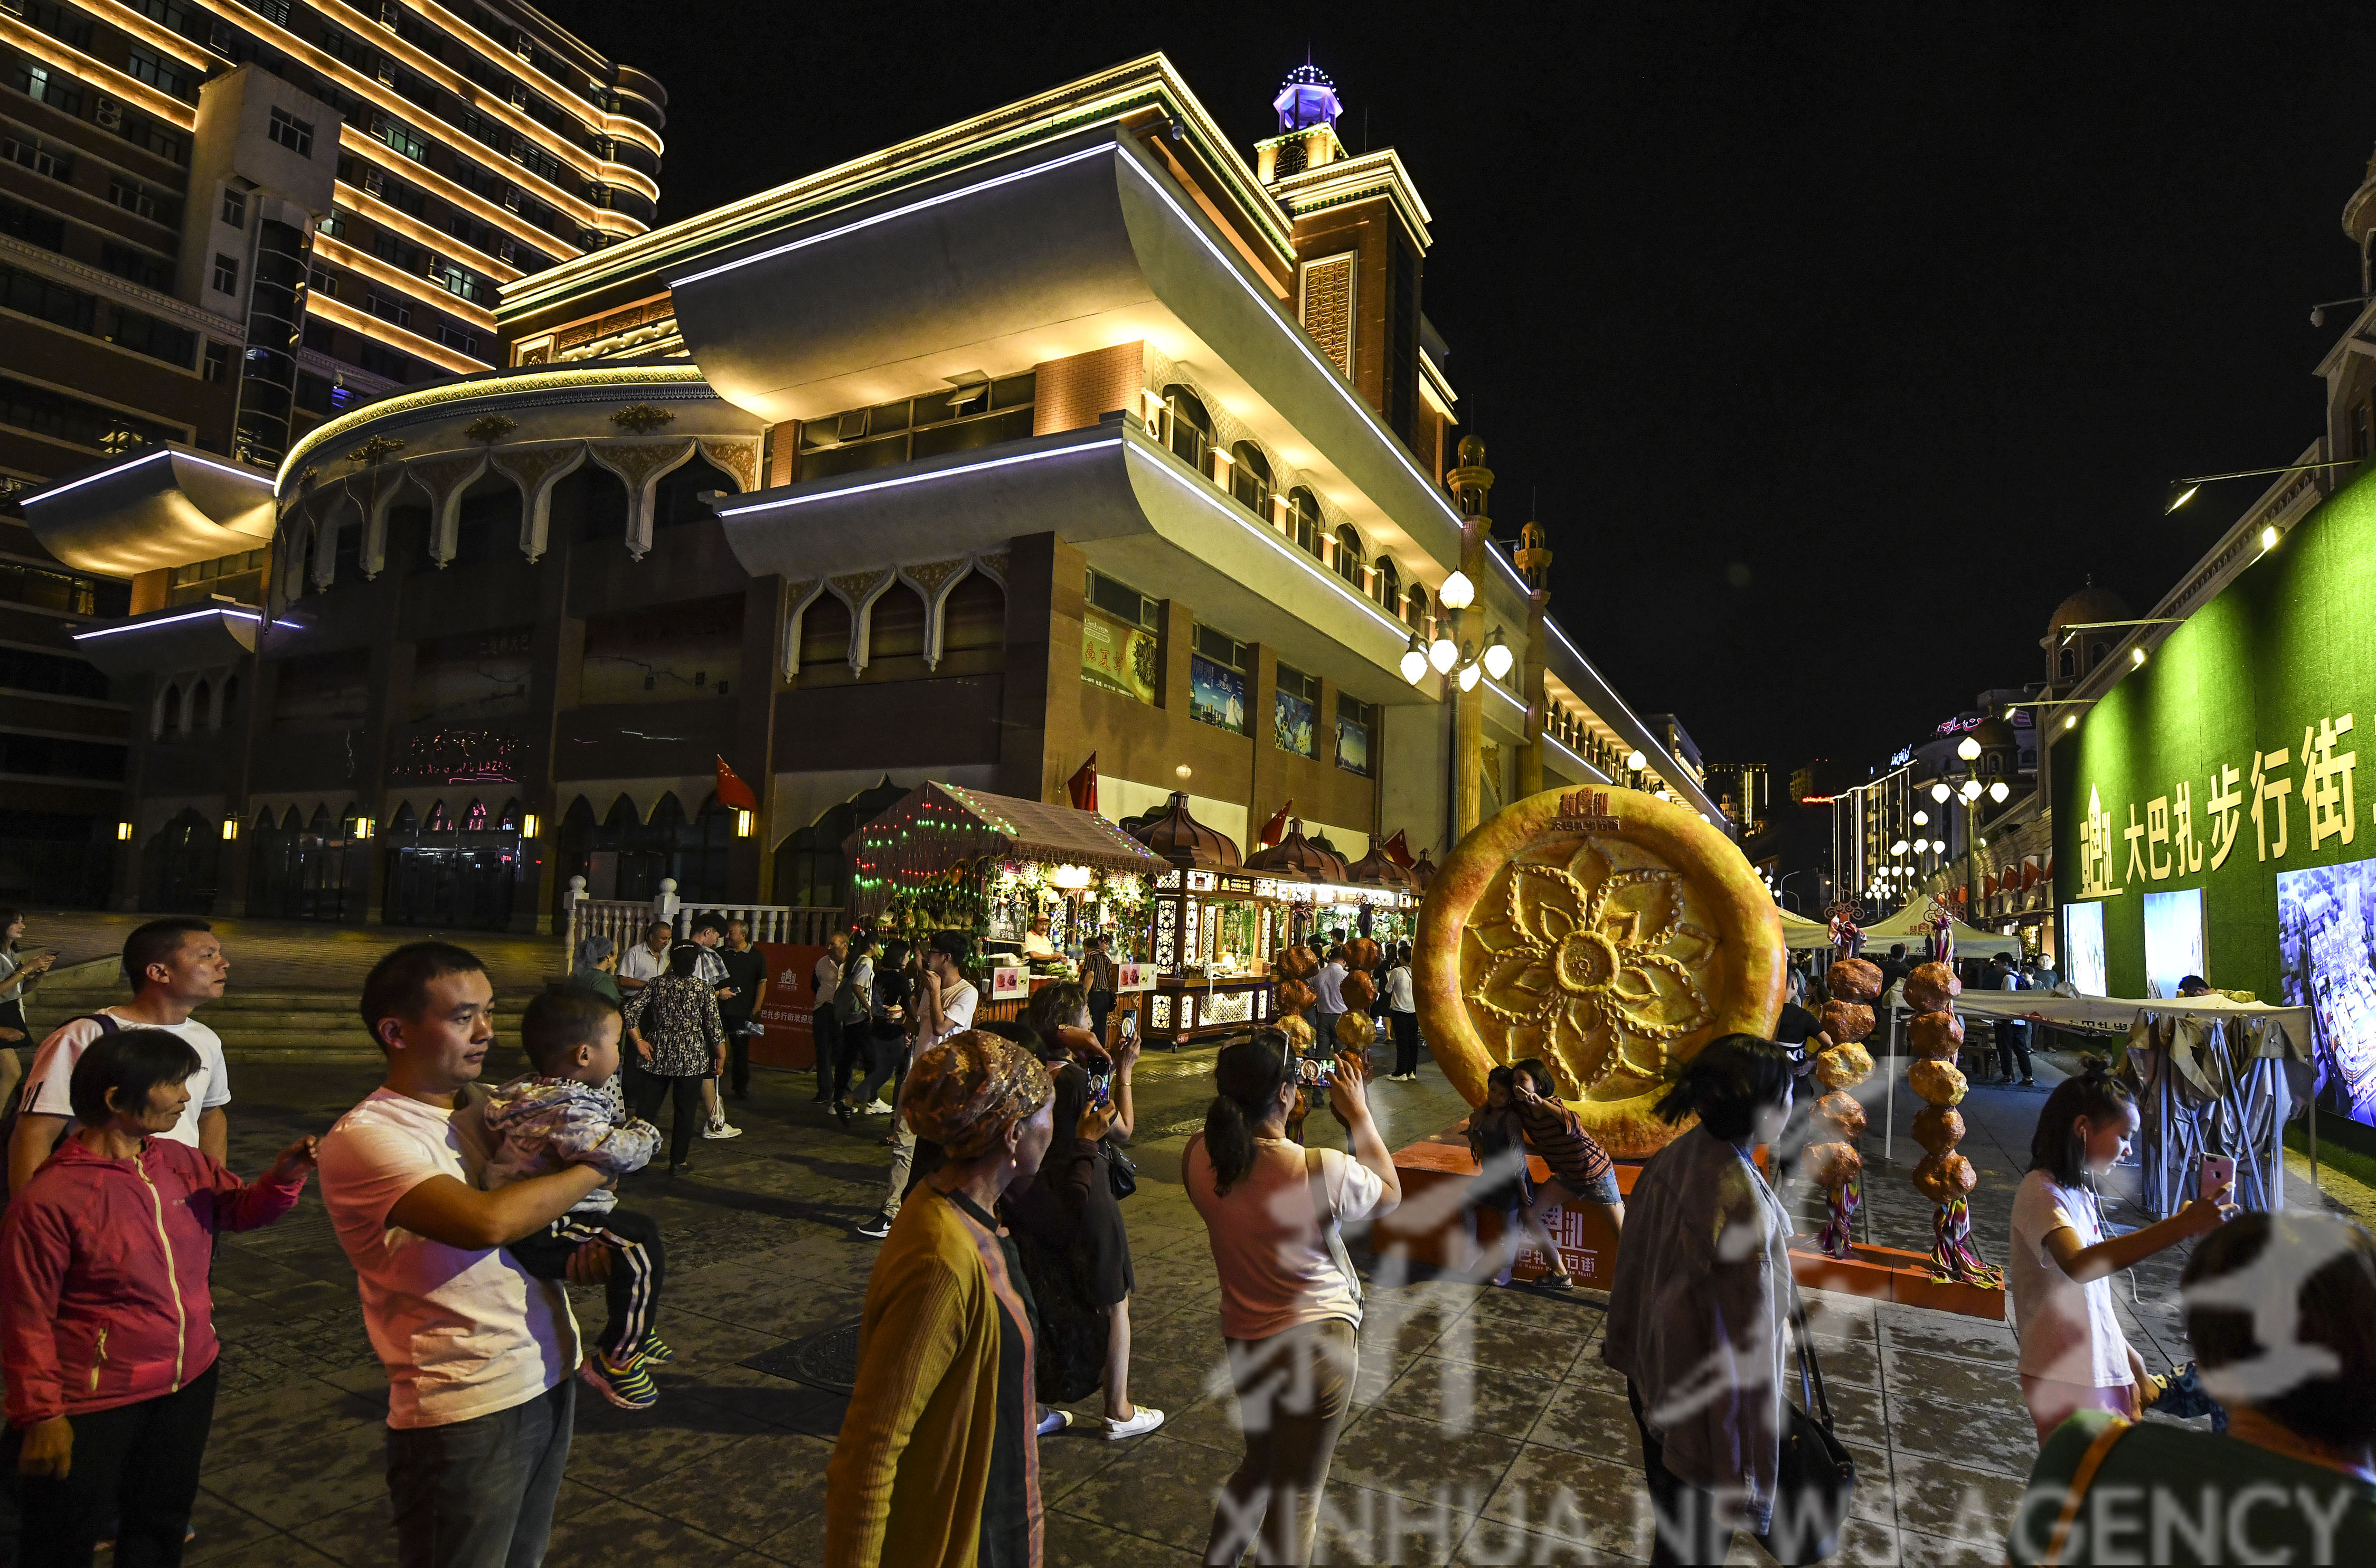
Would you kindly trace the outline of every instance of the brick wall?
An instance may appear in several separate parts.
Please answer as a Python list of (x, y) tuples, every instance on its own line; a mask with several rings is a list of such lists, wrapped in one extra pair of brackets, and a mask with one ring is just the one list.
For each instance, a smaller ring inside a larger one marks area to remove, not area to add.
[(1102, 414), (1116, 410), (1137, 410), (1145, 376), (1143, 345), (1135, 339), (1080, 355), (1042, 362), (1036, 369), (1034, 435), (1093, 427)]

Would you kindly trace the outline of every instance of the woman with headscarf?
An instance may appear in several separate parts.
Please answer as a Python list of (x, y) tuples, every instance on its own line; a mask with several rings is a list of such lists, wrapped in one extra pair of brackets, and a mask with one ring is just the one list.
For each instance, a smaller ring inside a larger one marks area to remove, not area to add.
[[(857, 1379), (827, 1472), (826, 1561), (835, 1568), (1036, 1568), (1042, 1559), (1033, 1380), (1034, 1322), (1011, 1243), (992, 1214), (1003, 1194), (1037, 1172), (1052, 1137), (1052, 1090), (1046, 1068), (1022, 1046), (968, 1029), (923, 1052), (909, 1071), (900, 1105), (917, 1136), (941, 1146), (945, 1161), (916, 1188), (891, 1226), (871, 1276), (861, 1325)], [(1088, 1112), (1074, 1132), (1092, 1143), (1105, 1131), (1103, 1118)]]
[(596, 935), (583, 938), (577, 946), (576, 966), (568, 980), (571, 985), (607, 997), (613, 1004), (624, 1008), (624, 1000), (615, 977), (617, 962), (616, 945), (611, 937)]
[(671, 947), (669, 970), (629, 995), (623, 1009), (624, 1024), (633, 1040), (638, 1071), (629, 1076), (631, 1104), (636, 1116), (652, 1122), (663, 1099), (671, 1099), (671, 1175), (688, 1173), (691, 1140), (707, 1123), (700, 1085), (723, 1068), (726, 1051), (724, 1028), (714, 989), (698, 975), (703, 948), (688, 942)]

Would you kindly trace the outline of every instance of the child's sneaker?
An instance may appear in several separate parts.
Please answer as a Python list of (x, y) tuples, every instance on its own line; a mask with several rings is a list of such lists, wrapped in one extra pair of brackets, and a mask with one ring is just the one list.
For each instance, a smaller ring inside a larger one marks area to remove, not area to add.
[(587, 1356), (579, 1370), (580, 1378), (615, 1406), (629, 1410), (647, 1409), (657, 1402), (658, 1390), (640, 1359), (631, 1359), (624, 1367), (617, 1366), (599, 1351)]
[(669, 1365), (676, 1359), (676, 1353), (656, 1335), (647, 1335), (635, 1352), (636, 1359), (655, 1365)]

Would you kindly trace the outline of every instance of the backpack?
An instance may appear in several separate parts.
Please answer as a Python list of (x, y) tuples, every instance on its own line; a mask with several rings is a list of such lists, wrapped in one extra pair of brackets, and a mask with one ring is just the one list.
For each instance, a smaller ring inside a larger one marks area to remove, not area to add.
[[(13, 1100), (0, 1117), (0, 1199), (7, 1196), (10, 1165), (6, 1153), (12, 1146), (22, 1107), (35, 1087), (29, 1075)], [(123, 1023), (109, 1014), (101, 1012), (69, 1018), (58, 1028), (87, 1018), (97, 1023), (102, 1035), (121, 1033)], [(72, 1120), (69, 1116), (66, 1126), (61, 1128), (52, 1145), (50, 1153), (72, 1132)]]

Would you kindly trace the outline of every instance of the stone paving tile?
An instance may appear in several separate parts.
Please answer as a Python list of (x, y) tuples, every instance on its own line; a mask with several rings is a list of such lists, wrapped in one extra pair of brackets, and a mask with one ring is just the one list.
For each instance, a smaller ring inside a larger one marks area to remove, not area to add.
[(1237, 1456), (1176, 1439), (1160, 1431), (1123, 1446), (1129, 1451), (1069, 1490), (1059, 1506), (1062, 1512), (1143, 1539), (1185, 1550), (1201, 1551), (1208, 1537), (1214, 1511), (1213, 1500), (1224, 1479), (1236, 1468)]
[(1483, 1510), (1484, 1518), (1538, 1536), (1555, 1538), (1622, 1558), (1646, 1562), (1649, 1551), (1648, 1515), (1639, 1468), (1582, 1455), (1564, 1450), (1529, 1443), (1519, 1448)]
[(1455, 1561), (1464, 1565), (1533, 1564), (1597, 1564), (1637, 1562), (1642, 1560), (1621, 1556), (1574, 1541), (1530, 1532), (1491, 1518), (1479, 1518), (1459, 1547)]
[(1572, 1381), (1561, 1387), (1526, 1435), (1530, 1444), (1572, 1451), (1639, 1471), (1641, 1461), (1640, 1434), (1625, 1394), (1593, 1384)]
[(747, 1437), (702, 1456), (699, 1460), (622, 1490), (617, 1495), (632, 1504), (736, 1543), (755, 1548), (781, 1530), (787, 1521), (823, 1511), (826, 1492), (826, 1467), (833, 1448), (829, 1440), (795, 1432), (771, 1431)]
[(1472, 1491), (1455, 1494), (1448, 1487), (1422, 1503), (1396, 1494), (1331, 1481), (1322, 1504), (1313, 1561), (1323, 1562), (1442, 1564), (1452, 1562), (1460, 1545), (1475, 1525), (1482, 1496)]
[(1439, 1421), (1453, 1440), (1471, 1431), (1523, 1439), (1562, 1389), (1557, 1378), (1422, 1355), (1393, 1384), (1379, 1403), (1383, 1408), (1400, 1414)]
[(1438, 1420), (1405, 1415), (1380, 1407), (1357, 1413), (1336, 1449), (1330, 1478), (1350, 1485), (1390, 1492), (1421, 1503), (1432, 1499), (1440, 1488), (1474, 1490), (1479, 1496), (1489, 1495), (1522, 1446), (1518, 1439), (1479, 1431), (1457, 1436)]
[(614, 1499), (555, 1524), (547, 1562), (668, 1564), (670, 1568), (699, 1568), (733, 1563), (742, 1555), (731, 1541), (674, 1518)]
[(212, 1562), (249, 1551), (262, 1543), (286, 1539), (272, 1525), (202, 1486), (196, 1502), (190, 1525), (196, 1534), (184, 1549), (183, 1561), (186, 1565)]
[(1894, 1492), (1899, 1528), (1942, 1539), (2001, 1544), (2005, 1525), (2012, 1519), (2025, 1491), (2026, 1481), (1966, 1467), (1900, 1455), (1895, 1467)]

